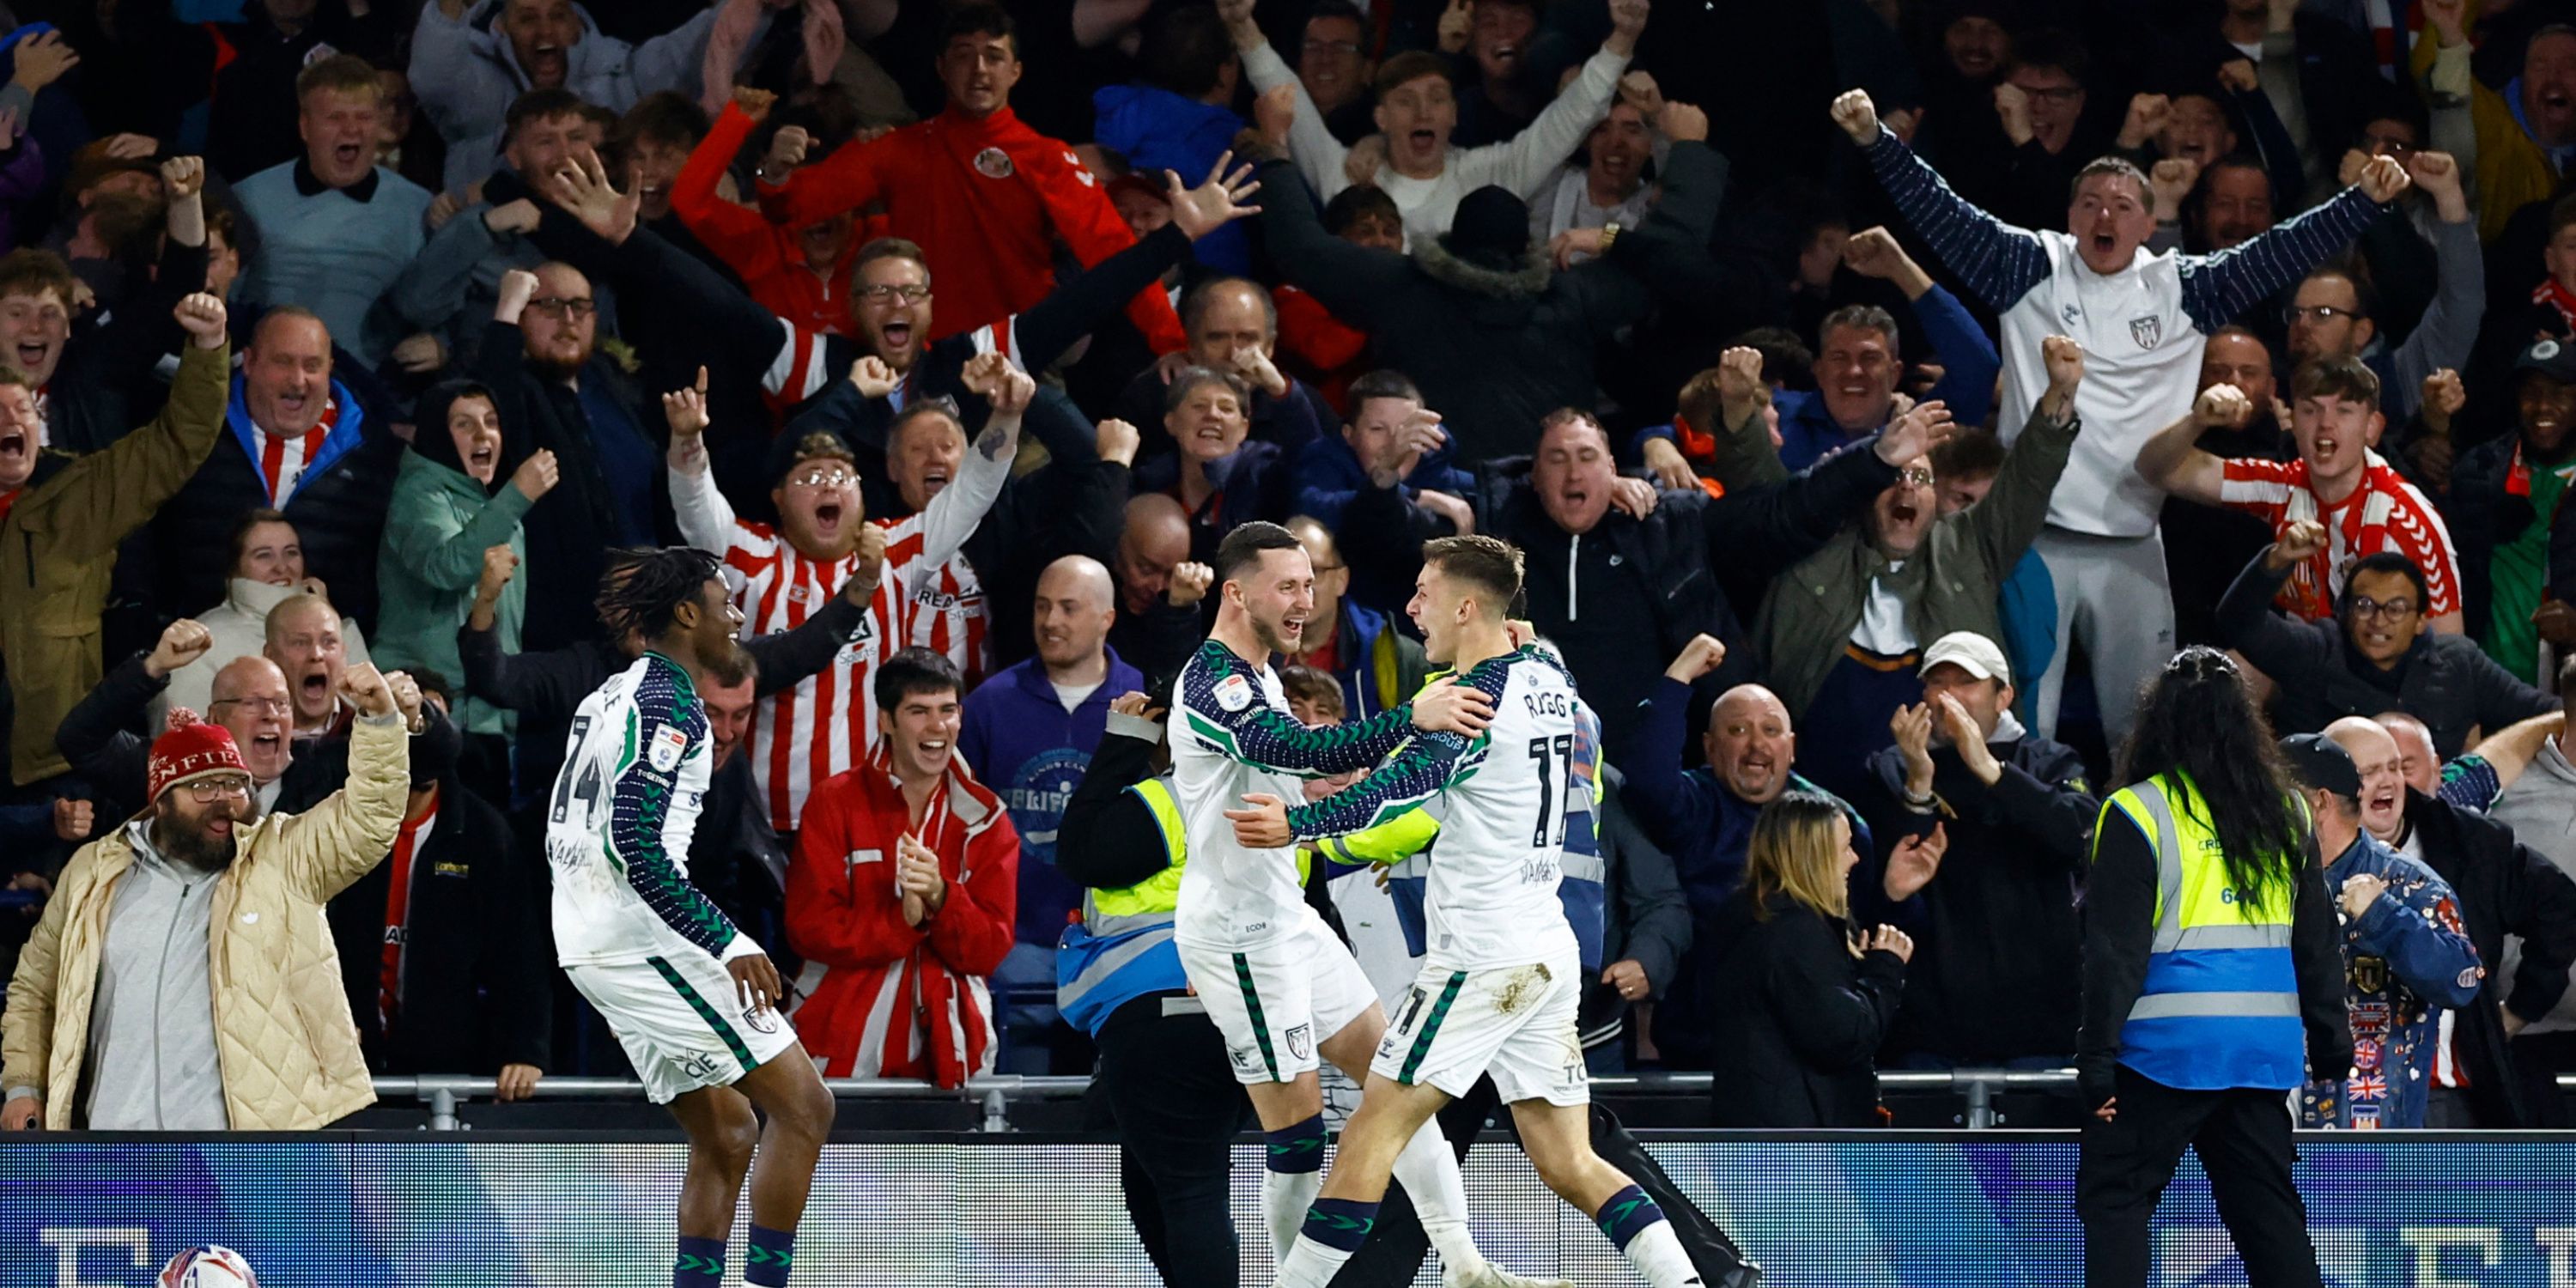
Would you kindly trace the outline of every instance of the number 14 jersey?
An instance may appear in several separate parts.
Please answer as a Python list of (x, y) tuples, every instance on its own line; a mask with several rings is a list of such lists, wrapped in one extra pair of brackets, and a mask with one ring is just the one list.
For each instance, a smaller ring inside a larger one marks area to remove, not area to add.
[(713, 769), (709, 721), (687, 670), (667, 658), (649, 652), (583, 700), (572, 723), (562, 769), (549, 800), (546, 848), (553, 881), (552, 922), (561, 965), (636, 962), (693, 950), (725, 960), (761, 951), (687, 877), (687, 854)]

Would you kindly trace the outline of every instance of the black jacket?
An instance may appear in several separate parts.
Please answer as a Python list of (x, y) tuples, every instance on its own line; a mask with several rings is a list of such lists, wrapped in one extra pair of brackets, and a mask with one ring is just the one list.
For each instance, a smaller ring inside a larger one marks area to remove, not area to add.
[[(2546, 858), (2517, 843), (2510, 828), (2487, 817), (2409, 790), (2405, 820), (2419, 842), (2423, 861), (2451, 886), (2467, 933), (2482, 962), (2502, 963), (2506, 935), (2522, 938), (2522, 958), (2500, 1004), (2529, 1019), (2546, 1015), (2564, 995), (2576, 957), (2576, 883)], [(2540, 1084), (2526, 1089), (2504, 1032), (2498, 996), (2491, 985), (2474, 1006), (2458, 1012), (2455, 1028), (2469, 1078), (2469, 1094), (2481, 1128), (2552, 1126), (2552, 1105), (2534, 1104), (2532, 1090), (2554, 1098), (2555, 1090)]]
[[(316, 475), (307, 471), (282, 509), (297, 531), (308, 572), (328, 584), (334, 605), (365, 628), (373, 625), (378, 547), (403, 444), (392, 432), (393, 409), (363, 404), (362, 440)], [(232, 532), (244, 513), (270, 505), (262, 474), (236, 434), (227, 426), (200, 469), (160, 511), (151, 528), (151, 546), (158, 584), (154, 601), (169, 611), (223, 602), (230, 570)], [(338, 387), (355, 399), (360, 386), (342, 381)]]
[(412, 857), (401, 1007), (390, 1037), (380, 1020), (379, 987), (393, 864), (379, 864), (329, 902), (326, 912), (339, 953), (344, 985), (371, 1072), (391, 1074), (490, 1074), (506, 1063), (550, 1068), (553, 955), (545, 871), (526, 860), (499, 811), (450, 778), (442, 782), (430, 837)]
[(1666, 255), (1703, 253), (1724, 185), (1724, 161), (1702, 144), (1685, 142), (1673, 147), (1665, 171), (1665, 193), (1644, 227), (1621, 236), (1608, 255), (1565, 272), (1553, 271), (1544, 246), (1533, 246), (1518, 270), (1501, 271), (1460, 260), (1434, 242), (1419, 242), (1411, 255), (1353, 245), (1328, 234), (1296, 169), (1283, 159), (1263, 166), (1262, 228), (1269, 250), (1289, 282), (1309, 292), (1340, 320), (1371, 335), (1376, 361), (1410, 375), (1452, 434), (1462, 466), (1533, 450), (1543, 416), (1562, 406), (1590, 407), (1597, 400), (1596, 347), (1649, 311), (1655, 263)]
[[(110, 821), (133, 817), (151, 804), (145, 795), (152, 738), (141, 733), (150, 700), (167, 688), (168, 678), (154, 679), (144, 669), (145, 653), (136, 653), (115, 668), (67, 714), (56, 732), (56, 745), (76, 773), (88, 783), (100, 825), (98, 835)], [(348, 778), (346, 731), (296, 743), (271, 812), (303, 812), (340, 789)], [(411, 765), (416, 775), (425, 769), (433, 776), (445, 773), (461, 753), (462, 735), (434, 706), (424, 709), (425, 729), (410, 739)]]
[[(2072, 748), (2034, 735), (1989, 744), (2003, 771), (1993, 788), (1981, 783), (1951, 746), (1933, 748), (1935, 813), (1919, 815), (1903, 807), (1905, 763), (1897, 747), (1882, 748), (1867, 761), (1874, 788), (1859, 799), (1876, 845), (1851, 878), (1856, 913), (1864, 922), (1892, 921), (1916, 937), (1905, 1000), (1889, 1044), (1890, 1054), (1926, 1052), (1973, 1064), (1998, 1064), (2025, 1057), (2070, 1055), (2075, 1049), (2081, 945), (2078, 903), (2101, 801), (2090, 789), (2082, 760)], [(1908, 836), (1929, 835), (1938, 823), (1948, 846), (1934, 881), (1902, 904), (1890, 904), (1883, 889), (1886, 858)]]
[(1757, 919), (1755, 897), (1748, 886), (1732, 895), (1713, 918), (1701, 983), (1702, 1011), (1712, 1053), (1712, 1126), (1773, 1128), (1864, 1127), (1880, 1125), (1874, 1056), (1893, 1021), (1904, 989), (1906, 966), (1884, 950), (1853, 955), (1851, 923), (1831, 919), (1782, 893), (1767, 898), (1768, 920)]
[[(1527, 459), (1495, 462), (1480, 473), (1476, 507), (1479, 530), (1513, 543), (1526, 554), (1526, 616), (1555, 644), (1585, 686), (1586, 703), (1602, 716), (1609, 759), (1621, 760), (1640, 704), (1673, 656), (1696, 634), (1707, 633), (1729, 644), (1729, 660), (1704, 684), (1707, 695), (1756, 677), (1745, 632), (1731, 605), (1738, 597), (1757, 596), (1767, 579), (1819, 549), (1895, 480), (1896, 471), (1871, 451), (1843, 452), (1807, 473), (1769, 487), (1714, 500), (1701, 491), (1667, 491), (1643, 521), (1612, 508), (1586, 535), (1569, 534), (1548, 516), (1529, 480)], [(1359, 586), (1411, 587), (1431, 516), (1405, 505), (1397, 489), (1366, 488), (1346, 508), (1339, 544)]]
[[(2318, 731), (2343, 716), (2375, 717), (2393, 708), (2415, 716), (2429, 728), (2438, 754), (2446, 759), (2460, 754), (2472, 729), (2497, 730), (2520, 720), (2559, 710), (2558, 699), (2524, 684), (2491, 659), (2468, 636), (2439, 634), (2425, 627), (2392, 672), (2379, 672), (2350, 647), (2340, 621), (2294, 621), (2271, 612), (2270, 605), (2289, 571), (2274, 572), (2258, 554), (2221, 599), (2217, 615), (2221, 637), (2276, 683), (2275, 727), (2282, 734)], [(2394, 683), (2375, 683), (2370, 674), (2394, 678)]]
[[(2465, 629), (2470, 636), (2483, 640), (2489, 635), (2493, 582), (2491, 561), (2498, 545), (2510, 543), (2536, 519), (2529, 495), (2508, 495), (2505, 484), (2521, 438), (2510, 433), (2463, 451), (2457, 459), (2444, 509), (2445, 522), (2456, 548)], [(2552, 515), (2543, 597), (2563, 601), (2576, 600), (2576, 524), (2562, 523)]]
[[(484, 329), (473, 375), (493, 391), (505, 441), (495, 478), (505, 478), (538, 449), (556, 453), (560, 481), (524, 515), (526, 609), (520, 638), (530, 651), (556, 649), (598, 635), (594, 606), (609, 549), (623, 544), (621, 516), (596, 444), (598, 434), (576, 390), (529, 370), (521, 327), (494, 321)], [(676, 525), (670, 516), (663, 421), (613, 362), (595, 354), (578, 378), (616, 403), (635, 428), (650, 459), (652, 514), (641, 519), (666, 544), (676, 539)]]

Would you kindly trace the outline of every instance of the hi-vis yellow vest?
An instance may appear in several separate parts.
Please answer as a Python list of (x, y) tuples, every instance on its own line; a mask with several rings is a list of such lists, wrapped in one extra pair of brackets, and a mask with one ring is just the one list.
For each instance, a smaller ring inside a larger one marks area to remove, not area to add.
[(2167, 1087), (2197, 1090), (2248, 1088), (2287, 1090), (2304, 1085), (2305, 1047), (2291, 943), (2295, 885), (2284, 881), (2262, 891), (2239, 891), (2230, 881), (2219, 841), (2206, 820), (2207, 809), (2187, 777), (2175, 771), (2119, 791), (2106, 800), (2101, 825), (2117, 810), (2150, 839), (2158, 858), (2156, 925), (2144, 989), (2121, 1027), (2119, 1061)]

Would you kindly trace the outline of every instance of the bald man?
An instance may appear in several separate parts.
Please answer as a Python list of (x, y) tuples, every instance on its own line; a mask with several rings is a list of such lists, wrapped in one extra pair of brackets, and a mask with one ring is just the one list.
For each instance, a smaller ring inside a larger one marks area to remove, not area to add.
[(1213, 580), (1212, 568), (1190, 560), (1191, 533), (1188, 515), (1177, 500), (1159, 492), (1135, 496), (1127, 504), (1123, 530), (1113, 557), (1118, 592), (1117, 615), (1108, 640), (1146, 676), (1145, 691), (1167, 702), (1171, 683), (1205, 635), (1201, 605)]
[[(193, 623), (183, 619), (165, 630), (162, 643), (123, 662), (73, 708), (57, 731), (57, 746), (75, 771), (96, 788), (99, 818), (124, 819), (143, 807), (149, 740), (136, 735), (145, 710), (166, 687), (170, 673), (193, 658), (184, 637)], [(229, 731), (251, 775), (263, 813), (275, 808), (291, 771), (301, 767), (291, 736), (293, 710), (289, 686), (278, 666), (261, 656), (242, 656), (215, 671), (208, 707), (198, 714)]]
[(2525, 719), (2485, 738), (2473, 749), (2447, 762), (2440, 761), (2429, 727), (2411, 714), (2394, 711), (2377, 716), (2377, 721), (2397, 742), (2407, 785), (2415, 791), (2434, 796), (2466, 809), (2485, 811), (2514, 783), (2565, 725), (2563, 712)]
[(1350, 595), (1351, 572), (1330, 531), (1318, 519), (1300, 514), (1285, 525), (1306, 551), (1315, 574), (1314, 607), (1301, 638), (1308, 651), (1289, 659), (1333, 676), (1343, 690), (1346, 718), (1357, 722), (1402, 704), (1421, 688), (1429, 668), (1421, 643), (1392, 626), (1390, 617)]
[(1007, 1033), (1001, 1071), (1025, 1073), (1088, 1073), (1082, 1042), (1060, 1020), (1053, 1005), (1054, 953), (1069, 911), (1080, 904), (1082, 890), (1056, 870), (1055, 842), (1063, 811), (1103, 735), (1111, 698), (1144, 687), (1144, 676), (1108, 646), (1118, 592), (1108, 567), (1087, 556), (1067, 555), (1046, 566), (1038, 579), (1033, 615), (1036, 655), (993, 675), (964, 699), (958, 750), (976, 776), (1000, 795), (1021, 838), (1017, 942), (992, 979), (997, 994), (1034, 994), (1044, 1002), (1003, 1006), (1000, 1020)]
[(1674, 1067), (1705, 1067), (1706, 1039), (1696, 996), (1699, 955), (1714, 942), (1707, 925), (1741, 881), (1754, 820), (1764, 805), (1792, 789), (1837, 799), (1851, 822), (1854, 852), (1872, 853), (1870, 831), (1856, 810), (1792, 771), (1797, 739), (1789, 712), (1778, 696), (1760, 685), (1746, 684), (1725, 690), (1712, 705), (1701, 748), (1706, 764), (1685, 768), (1684, 747), (1692, 683), (1720, 666), (1727, 650), (1716, 639), (1702, 634), (1689, 642), (1649, 693), (1632, 736), (1633, 749), (1622, 766), (1621, 801), (1653, 840), (1671, 855), (1693, 915), (1695, 943), (1657, 1014), (1654, 1041)]
[[(2532, 1022), (2545, 1022), (2570, 994), (2569, 971), (2576, 963), (2576, 883), (2543, 855), (2517, 841), (2516, 800), (2548, 777), (2538, 767), (2497, 803), (2494, 817), (2421, 791), (2402, 791), (2402, 808), (2394, 820), (2367, 808), (2373, 770), (2402, 778), (2404, 754), (2400, 739), (2375, 722), (2344, 718), (2327, 727), (2327, 736), (2351, 753), (2364, 778), (2363, 829), (2390, 849), (2429, 868), (2454, 891), (2462, 924), (2488, 978), (2477, 1000), (2449, 1014), (2431, 1073), (2425, 1127), (2515, 1128), (2564, 1125), (2562, 1105), (2544, 1060), (2522, 1058), (2512, 1038)], [(2562, 807), (2547, 826), (2531, 828), (2531, 840), (2553, 840), (2567, 813)], [(2520, 941), (2519, 957), (2506, 952), (2508, 935)], [(2558, 753), (2545, 747), (2542, 761)]]
[(263, 655), (285, 675), (293, 707), (294, 737), (304, 740), (326, 736), (343, 729), (350, 711), (338, 692), (340, 678), (347, 664), (346, 645), (340, 633), (341, 613), (320, 594), (287, 598), (271, 610), (267, 619)]

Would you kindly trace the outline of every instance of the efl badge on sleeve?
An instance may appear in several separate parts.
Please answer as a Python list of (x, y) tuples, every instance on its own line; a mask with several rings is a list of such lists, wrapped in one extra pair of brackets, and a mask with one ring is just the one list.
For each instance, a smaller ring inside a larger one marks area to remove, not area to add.
[(656, 729), (650, 741), (648, 754), (650, 763), (658, 772), (669, 773), (678, 765), (687, 751), (688, 737), (684, 731), (670, 724), (660, 724)]
[(1008, 178), (1014, 173), (1014, 167), (1009, 155), (997, 147), (987, 147), (978, 152), (973, 159), (974, 168), (981, 174), (989, 178), (997, 179)]
[(1228, 713), (1243, 712), (1252, 703), (1253, 693), (1251, 682), (1242, 674), (1233, 674), (1225, 677), (1216, 684), (1214, 694), (1219, 706)]

